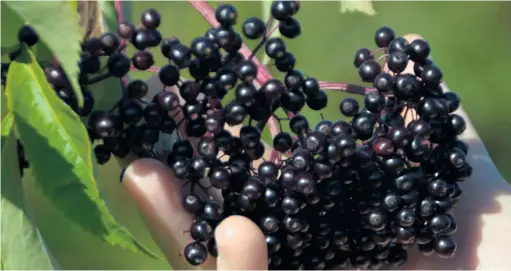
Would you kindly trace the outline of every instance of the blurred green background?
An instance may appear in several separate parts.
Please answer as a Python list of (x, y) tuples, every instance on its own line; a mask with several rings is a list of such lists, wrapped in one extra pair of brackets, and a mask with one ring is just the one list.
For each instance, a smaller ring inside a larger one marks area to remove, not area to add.
[[(297, 58), (297, 68), (307, 74), (323, 80), (358, 83), (357, 73), (352, 64), (353, 54), (360, 47), (374, 48), (373, 33), (379, 27), (385, 25), (392, 27), (398, 34), (419, 33), (431, 43), (434, 60), (444, 71), (444, 78), (452, 90), (460, 94), (465, 108), (501, 172), (507, 179), (511, 181), (510, 155), (511, 151), (511, 105), (511, 90), (508, 85), (511, 71), (511, 2), (373, 2), (376, 16), (370, 17), (359, 13), (341, 14), (339, 2), (315, 2), (302, 2), (302, 8), (297, 16), (302, 24), (302, 35), (288, 43), (288, 48)], [(63, 269), (168, 269), (169, 265), (164, 261), (152, 260), (141, 254), (135, 254), (106, 245), (65, 220), (63, 216), (52, 208), (36, 188), (31, 178), (27, 178), (27, 192), (44, 238)], [(133, 2), (133, 22), (138, 22), (141, 12), (148, 7), (156, 8), (162, 15), (161, 33), (165, 36), (176, 36), (188, 44), (193, 37), (204, 33), (209, 25), (187, 2)], [(133, 205), (118, 181), (119, 170), (123, 165), (116, 161), (111, 161), (100, 170), (100, 181), (113, 212), (132, 232), (152, 249), (158, 251), (145, 229)], [(248, 16), (260, 16), (262, 12), (261, 2), (236, 2), (241, 22)], [(339, 118), (337, 103), (345, 95), (333, 92), (329, 97), (330, 105), (325, 117), (329, 119)], [(133, 78), (149, 78), (150, 73), (135, 73)], [(155, 56), (159, 65), (165, 62), (156, 49)], [(319, 114), (307, 111), (310, 118), (319, 120)], [(282, 76), (273, 70), (276, 76)], [(181, 249), (176, 247), (176, 254)]]

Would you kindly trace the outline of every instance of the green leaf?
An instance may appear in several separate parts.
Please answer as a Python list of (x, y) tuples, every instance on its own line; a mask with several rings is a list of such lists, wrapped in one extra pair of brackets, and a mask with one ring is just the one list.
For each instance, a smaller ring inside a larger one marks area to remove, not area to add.
[(1, 153), (2, 157), (1, 166), (1, 206), (2, 210), (1, 215), (1, 247), (2, 269), (19, 270), (54, 270), (53, 259), (46, 247), (37, 228), (33, 223), (28, 215), (25, 204), (25, 200), (18, 162), (17, 147), (17, 143), (13, 128), (13, 115), (9, 113), (2, 121), (2, 146)]
[(13, 117), (12, 113), (8, 112), (4, 118), (2, 118), (1, 125), (1, 149), (3, 149), (4, 145), (5, 144), (8, 137), (12, 130), (13, 126)]
[(360, 12), (367, 15), (372, 16), (376, 14), (375, 10), (373, 8), (371, 1), (363, 0), (342, 0), (340, 1), (341, 5), (341, 13), (352, 12)]
[(19, 57), (11, 65), (8, 73), (7, 92), (8, 104), (13, 113), (19, 137), (25, 146), (25, 151), (31, 166), (36, 182), (54, 206), (64, 213), (70, 220), (84, 228), (88, 232), (112, 244), (137, 252), (141, 251), (155, 258), (161, 259), (137, 241), (128, 230), (118, 224), (101, 197), (93, 173), (96, 162), (86, 130), (79, 117), (72, 110), (59, 99), (46, 81), (44, 72), (37, 63), (32, 53), (24, 46)]
[(15, 13), (7, 7), (6, 1), (2, 1), (1, 4), (1, 27), (0, 25), (1, 31), (1, 40), (2, 54), (8, 54), (11, 50), (17, 46), (18, 42), (17, 34), (19, 29), (24, 23), (22, 19)]
[[(117, 12), (115, 8), (115, 2), (108, 0), (99, 0), (98, 2), (102, 11), (104, 24), (107, 30), (112, 31), (116, 31), (117, 27)], [(132, 1), (122, 1), (123, 13), (124, 21), (130, 21), (131, 16), (132, 12)]]
[[(262, 6), (262, 20), (264, 21), (268, 21), (271, 17), (271, 6), (273, 2), (274, 1), (263, 1), (261, 2)], [(264, 54), (263, 59), (261, 62), (263, 65), (267, 65), (271, 62), (271, 58), (266, 54)], [(279, 21), (277, 20), (273, 20), (273, 24), (269, 27), (268, 31), (270, 31), (275, 28), (278, 27)], [(276, 37), (280, 37), (281, 35), (278, 29), (277, 29), (270, 34), (270, 38)]]
[[(1, 241), (2, 255), (2, 269), (17, 270), (55, 270), (52, 259), (47, 250), (38, 230), (24, 211), (20, 209), (6, 198), (2, 196), (1, 201), (2, 214), (1, 212), (2, 221), (1, 225), (2, 237)], [(2, 179), (3, 182), (7, 180)]]
[(100, 6), (102, 12), (103, 18), (103, 22), (106, 29), (110, 31), (115, 31), (117, 27), (117, 14), (115, 9), (115, 5), (114, 1), (100, 0), (98, 2)]
[(83, 31), (79, 24), (79, 18), (77, 9), (73, 9), (73, 4), (69, 0), (67, 4), (62, 1), (4, 1), (9, 8), (23, 19), (25, 23), (31, 25), (38, 34), (40, 38), (48, 47), (61, 64), (62, 68), (66, 74), (76, 95), (79, 107), (83, 107), (83, 97), (78, 80), (79, 69), (78, 65), (80, 58), (80, 45), (83, 35)]

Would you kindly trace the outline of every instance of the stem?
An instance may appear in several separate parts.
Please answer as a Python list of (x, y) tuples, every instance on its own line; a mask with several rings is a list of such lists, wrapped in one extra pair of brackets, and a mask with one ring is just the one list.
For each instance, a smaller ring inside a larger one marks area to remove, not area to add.
[(354, 94), (363, 95), (367, 93), (376, 90), (373, 88), (369, 88), (362, 86), (351, 84), (342, 83), (338, 82), (320, 81), (319, 84), (320, 88), (327, 90), (336, 90)]

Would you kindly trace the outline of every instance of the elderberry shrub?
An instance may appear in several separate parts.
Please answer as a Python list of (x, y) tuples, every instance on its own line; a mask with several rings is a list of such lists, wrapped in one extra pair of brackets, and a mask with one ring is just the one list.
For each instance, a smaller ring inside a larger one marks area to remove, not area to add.
[[(295, 67), (295, 58), (281, 38), (269, 38), (262, 19), (251, 17), (242, 23), (242, 33), (247, 39), (261, 39), (256, 51), (261, 47), (285, 75), (284, 80), (270, 79), (265, 82), (257, 82), (258, 67), (253, 58), (246, 58), (241, 54), (242, 36), (232, 27), (239, 22), (236, 7), (224, 3), (216, 9), (215, 18), (220, 23), (186, 45), (175, 37), (163, 39), (158, 29), (163, 20), (157, 10), (149, 9), (141, 15), (140, 27), (121, 21), (116, 33), (110, 32), (84, 42), (80, 68), (80, 81), (86, 105), (79, 109), (67, 78), (59, 65), (44, 66), (47, 79), (59, 97), (81, 116), (88, 117), (87, 128), (98, 162), (103, 165), (113, 157), (124, 157), (131, 153), (140, 158), (159, 158), (160, 154), (152, 151), (162, 134), (174, 134), (178, 128), (183, 128), (165, 162), (178, 178), (193, 185), (183, 200), (184, 208), (196, 217), (190, 229), (192, 242), (183, 248), (183, 255), (191, 265), (200, 265), (211, 255), (217, 257), (214, 229), (228, 215), (242, 215), (256, 223), (267, 237), (269, 269), (394, 268), (406, 263), (408, 250), (415, 244), (425, 256), (434, 253), (443, 258), (453, 257), (457, 246), (451, 236), (458, 228), (455, 219), (450, 213), (463, 193), (457, 183), (470, 177), (473, 169), (466, 160), (468, 146), (457, 138), (466, 128), (465, 120), (454, 112), (460, 107), (460, 98), (454, 93), (441, 91), (442, 71), (429, 59), (430, 45), (424, 40), (407, 41), (388, 27), (378, 29), (374, 37), (378, 51), (362, 48), (355, 53), (354, 64), (363, 82), (372, 83), (375, 88), (366, 93), (363, 105), (349, 97), (338, 103), (340, 114), (352, 120), (323, 120), (314, 125), (299, 112), (305, 106), (318, 111), (327, 107), (328, 97), (316, 78), (306, 76)], [(177, 88), (179, 94), (164, 89), (147, 103), (148, 85), (145, 81), (134, 80), (123, 86), (123, 96), (110, 111), (94, 110), (94, 97), (87, 87), (108, 77), (124, 77), (130, 69), (149, 70), (155, 61), (149, 48), (158, 47), (170, 62), (158, 71), (158, 77), (164, 86)], [(294, 17), (301, 7), (299, 1), (273, 1), (271, 15), (280, 22), (278, 30), (289, 40), (301, 34), (300, 22)], [(278, 107), (286, 112), (291, 133), (281, 131), (274, 136), (272, 146), (277, 154), (257, 165), (253, 162), (262, 158), (266, 147), (261, 140), (261, 132)], [(221, 190), (224, 201), (220, 204), (199, 196), (194, 188), (207, 190), (204, 181)], [(33, 46), (38, 40), (37, 34), (27, 25), (20, 30), (19, 40)], [(407, 124), (401, 113), (408, 108), (416, 109), (417, 117)], [(23, 154), (22, 144), (18, 144), (21, 171), (29, 165)], [(244, 123), (239, 135), (233, 135), (224, 127)], [(414, 74), (402, 74), (409, 60), (414, 62)], [(123, 52), (128, 43), (139, 50), (129, 57)], [(201, 138), (196, 145), (180, 137), (184, 133), (189, 137)], [(194, 79), (186, 80), (179, 76), (186, 68)], [(108, 57), (106, 68), (100, 67), (99, 57)], [(233, 90), (236, 98), (228, 102), (224, 97)], [(9, 65), (2, 63), (2, 84)], [(382, 71), (383, 62), (387, 63), (391, 73)], [(375, 58), (375, 52), (384, 52), (383, 57)], [(183, 117), (179, 121), (174, 118), (179, 112)]]

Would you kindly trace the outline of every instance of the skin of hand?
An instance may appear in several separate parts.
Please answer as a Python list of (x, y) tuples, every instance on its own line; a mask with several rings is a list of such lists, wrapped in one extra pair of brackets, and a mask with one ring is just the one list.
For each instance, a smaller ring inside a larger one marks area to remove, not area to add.
[[(218, 252), (218, 259), (210, 255), (205, 263), (197, 267), (189, 265), (180, 253), (191, 240), (188, 233), (182, 231), (188, 230), (194, 218), (182, 208), (182, 199), (187, 188), (182, 186), (182, 182), (175, 177), (170, 169), (161, 162), (151, 159), (141, 159), (135, 161), (126, 169), (122, 183), (139, 207), (139, 211), (153, 237), (174, 269), (229, 270), (266, 270), (268, 264), (266, 242), (263, 234), (253, 222), (243, 216), (229, 216), (215, 230)], [(463, 194), (453, 212), (458, 224), (458, 231), (453, 235), (458, 244), (457, 254), (451, 259), (444, 259), (434, 256), (422, 256), (416, 248), (410, 250), (407, 263), (401, 269), (407, 270), (466, 269), (511, 269), (511, 262), (508, 258), (511, 250), (511, 188), (498, 171), (464, 110), (460, 108), (456, 113), (464, 117), (467, 123), (467, 129), (460, 138), (470, 146), (467, 160), (473, 167), (473, 174), (470, 179), (460, 184)], [(215, 200), (221, 201), (220, 191), (207, 191)], [(232, 134), (239, 134), (239, 126), (228, 128)], [(404, 36), (410, 41), (421, 37), (414, 34)], [(265, 157), (269, 157), (272, 147), (266, 146)], [(413, 65), (409, 64), (405, 72), (413, 72)], [(448, 87), (443, 83), (444, 90), (448, 92)], [(208, 198), (203, 193), (202, 198)], [(190, 139), (196, 143), (197, 139)]]

